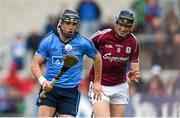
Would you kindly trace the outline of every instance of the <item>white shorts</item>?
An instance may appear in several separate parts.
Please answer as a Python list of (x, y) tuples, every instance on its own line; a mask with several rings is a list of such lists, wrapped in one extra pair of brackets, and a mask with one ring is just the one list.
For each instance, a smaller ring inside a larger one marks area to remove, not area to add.
[[(102, 92), (102, 100), (108, 101), (111, 104), (128, 104), (129, 98), (129, 86), (127, 82), (117, 85), (113, 86), (102, 86), (102, 91), (103, 89), (104, 95)], [(94, 93), (92, 89), (93, 83), (92, 81), (89, 86), (89, 91), (88, 96), (90, 100), (90, 101), (93, 105), (96, 102), (98, 101), (93, 99)]]

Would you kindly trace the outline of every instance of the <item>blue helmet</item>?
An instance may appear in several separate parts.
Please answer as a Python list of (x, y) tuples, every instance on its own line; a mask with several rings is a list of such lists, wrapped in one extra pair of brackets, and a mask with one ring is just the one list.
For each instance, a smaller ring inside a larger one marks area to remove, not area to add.
[(132, 26), (134, 22), (134, 16), (133, 12), (129, 11), (131, 10), (124, 9), (120, 11), (116, 17), (116, 23), (118, 21), (123, 23), (124, 24), (128, 26)]

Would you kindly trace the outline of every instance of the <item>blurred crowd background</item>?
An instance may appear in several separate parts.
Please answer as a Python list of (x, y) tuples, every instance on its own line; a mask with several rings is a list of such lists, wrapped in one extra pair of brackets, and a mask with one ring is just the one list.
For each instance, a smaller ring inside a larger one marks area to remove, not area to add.
[[(126, 8), (130, 9), (134, 12), (136, 16), (134, 29), (134, 33), (137, 37), (141, 46), (140, 63), (141, 75), (141, 79), (139, 83), (129, 83), (130, 87), (130, 102), (127, 107), (126, 114), (127, 117), (139, 116), (160, 117), (176, 117), (180, 116), (180, 0), (0, 0), (0, 116), (28, 116), (32, 117), (37, 116), (37, 108), (35, 104), (39, 89), (39, 83), (34, 78), (30, 70), (30, 64), (33, 56), (42, 38), (50, 31), (57, 28), (56, 27), (60, 11), (64, 8), (75, 8), (80, 14), (81, 23), (80, 32), (81, 33), (88, 38), (94, 33), (99, 30), (113, 26), (114, 19), (119, 10)], [(91, 63), (90, 59), (86, 58), (84, 62), (85, 64), (82, 76), (83, 80), (79, 87), (82, 93), (78, 117), (90, 116), (91, 112), (91, 105), (88, 100), (87, 94), (89, 81), (88, 78), (88, 73)], [(46, 65), (42, 64), (42, 71), (44, 71)]]

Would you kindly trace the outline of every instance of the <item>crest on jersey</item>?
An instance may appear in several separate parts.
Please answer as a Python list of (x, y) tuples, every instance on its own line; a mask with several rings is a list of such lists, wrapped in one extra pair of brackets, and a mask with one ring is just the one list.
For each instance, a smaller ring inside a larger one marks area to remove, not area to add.
[(112, 48), (114, 47), (110, 44), (106, 44), (105, 47), (108, 48)]
[(121, 52), (121, 48), (117, 48), (117, 53), (120, 53)]
[(58, 56), (52, 56), (52, 63), (55, 64), (63, 64), (62, 57)]
[(66, 46), (65, 44), (64, 50), (66, 51), (70, 51), (72, 48), (73, 47), (69, 44), (67, 44)]
[(131, 53), (131, 47), (126, 47), (126, 53), (129, 54)]

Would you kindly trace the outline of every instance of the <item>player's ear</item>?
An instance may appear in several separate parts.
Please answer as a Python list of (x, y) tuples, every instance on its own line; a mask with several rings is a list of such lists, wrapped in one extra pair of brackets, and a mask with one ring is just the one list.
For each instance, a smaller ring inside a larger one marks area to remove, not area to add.
[(79, 23), (76, 29), (76, 32), (79, 32), (80, 26), (80, 25)]
[(135, 27), (133, 24), (130, 31), (133, 32), (133, 30)]
[(132, 27), (130, 31), (133, 32), (133, 28)]

